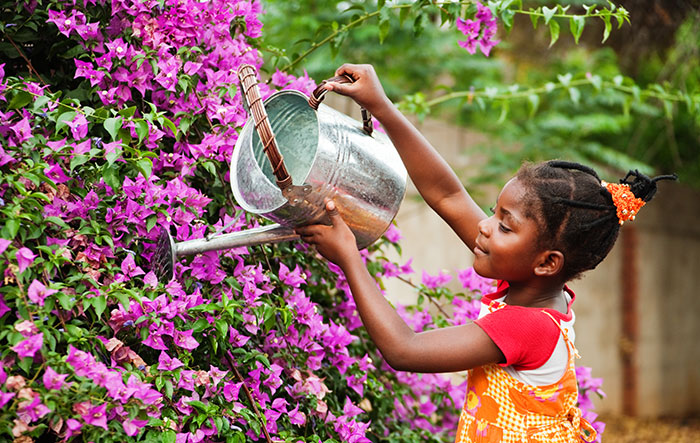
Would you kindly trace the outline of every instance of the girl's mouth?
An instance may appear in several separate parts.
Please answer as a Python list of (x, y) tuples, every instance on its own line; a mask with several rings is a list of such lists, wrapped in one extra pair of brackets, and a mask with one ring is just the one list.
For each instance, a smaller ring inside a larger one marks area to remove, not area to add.
[(478, 242), (476, 243), (473, 251), (475, 255), (487, 255), (487, 252), (480, 246)]

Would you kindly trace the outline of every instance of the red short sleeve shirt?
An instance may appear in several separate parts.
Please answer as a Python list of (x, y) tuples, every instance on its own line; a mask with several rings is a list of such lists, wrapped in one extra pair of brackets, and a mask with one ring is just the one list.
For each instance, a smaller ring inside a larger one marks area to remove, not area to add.
[(499, 348), (507, 359), (501, 366), (511, 366), (518, 371), (522, 371), (536, 369), (545, 364), (552, 355), (561, 333), (560, 329), (545, 312), (550, 313), (558, 322), (570, 322), (573, 316), (571, 307), (576, 295), (566, 286), (565, 290), (571, 298), (566, 315), (554, 309), (525, 307), (509, 305), (500, 301), (506, 295), (509, 283), (501, 281), (496, 292), (483, 296), (482, 301), (482, 308), (478, 319), (474, 322), (481, 327)]

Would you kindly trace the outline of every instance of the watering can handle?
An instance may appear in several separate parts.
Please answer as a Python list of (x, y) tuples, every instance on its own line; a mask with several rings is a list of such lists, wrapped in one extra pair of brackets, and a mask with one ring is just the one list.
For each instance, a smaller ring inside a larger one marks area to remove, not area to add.
[(283, 158), (278, 149), (274, 135), (264, 106), (260, 95), (255, 67), (246, 64), (239, 67), (238, 75), (243, 92), (244, 99), (253, 116), (256, 130), (263, 144), (263, 149), (271, 164), (278, 186), (283, 192), (292, 186), (292, 178), (286, 169)]
[[(316, 110), (325, 97), (328, 90), (323, 87), (326, 83), (332, 82), (341, 83), (353, 83), (354, 79), (347, 75), (343, 75), (330, 78), (321, 82), (318, 87), (314, 90), (309, 99), (309, 105)], [(363, 129), (365, 133), (371, 136), (373, 131), (372, 115), (366, 109), (361, 107), (361, 110), (363, 122)]]

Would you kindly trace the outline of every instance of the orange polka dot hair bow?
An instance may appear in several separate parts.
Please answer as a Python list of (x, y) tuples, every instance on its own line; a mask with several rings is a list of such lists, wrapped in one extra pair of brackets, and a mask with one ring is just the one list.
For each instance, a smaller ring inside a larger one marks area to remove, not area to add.
[(601, 184), (610, 192), (614, 204), (616, 208), (617, 217), (621, 226), (625, 221), (634, 220), (640, 209), (644, 206), (646, 202), (640, 198), (636, 197), (628, 184), (608, 183), (602, 180)]

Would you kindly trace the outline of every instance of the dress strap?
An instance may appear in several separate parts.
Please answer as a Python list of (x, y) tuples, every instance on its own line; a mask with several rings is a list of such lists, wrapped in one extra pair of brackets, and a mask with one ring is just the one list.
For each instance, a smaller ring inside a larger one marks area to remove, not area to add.
[(593, 442), (597, 437), (597, 432), (587, 419), (583, 418), (581, 409), (577, 407), (573, 407), (569, 412), (567, 416), (567, 420), (571, 423), (573, 429), (577, 431), (582, 441), (589, 442)]
[(543, 313), (550, 317), (555, 324), (561, 332), (563, 336), (565, 341), (570, 348), (573, 352), (574, 356), (577, 358), (581, 358), (581, 357), (574, 344), (568, 336), (567, 330), (561, 326), (560, 322), (556, 319), (555, 319), (553, 315), (545, 310), (542, 310)]

